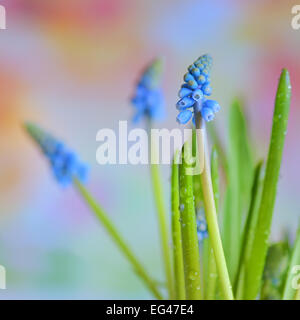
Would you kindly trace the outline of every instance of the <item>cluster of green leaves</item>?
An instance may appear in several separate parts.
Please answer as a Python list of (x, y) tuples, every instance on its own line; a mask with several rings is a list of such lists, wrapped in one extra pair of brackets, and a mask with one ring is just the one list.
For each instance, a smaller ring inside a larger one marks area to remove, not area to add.
[(223, 230), (222, 231), (224, 247), (228, 268), (236, 299), (294, 299), (296, 292), (292, 285), (293, 273), (293, 267), (300, 264), (299, 231), (293, 246), (289, 244), (286, 238), (278, 243), (270, 244), (270, 237), (276, 194), (289, 113), (291, 92), (291, 86), (288, 71), (284, 69), (281, 74), (276, 95), (272, 129), (268, 153), (266, 159), (255, 162), (253, 144), (251, 143), (247, 123), (242, 104), (239, 100), (235, 100), (231, 107), (229, 115), (229, 127), (228, 151), (224, 152), (213, 128), (212, 136), (220, 153), (226, 179), (224, 202), (222, 213)]

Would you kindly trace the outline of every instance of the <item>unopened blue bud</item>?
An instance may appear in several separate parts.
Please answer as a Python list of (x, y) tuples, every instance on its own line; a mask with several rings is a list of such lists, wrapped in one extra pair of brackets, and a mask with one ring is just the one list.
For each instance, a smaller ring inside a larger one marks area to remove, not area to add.
[(197, 79), (198, 84), (201, 85), (205, 83), (206, 81), (206, 79), (204, 75), (200, 75)]
[(182, 87), (179, 92), (178, 95), (181, 99), (182, 98), (189, 95), (193, 92), (191, 89), (184, 87)]
[(193, 99), (186, 96), (187, 97), (185, 97), (178, 101), (177, 105), (177, 109), (181, 110), (191, 107), (196, 102)]
[(177, 116), (177, 122), (181, 124), (185, 124), (191, 120), (193, 114), (192, 113), (190, 110), (184, 110), (180, 112)]
[(201, 110), (201, 114), (204, 120), (208, 122), (213, 120), (214, 118), (214, 114), (212, 110), (213, 109), (203, 107)]
[(209, 108), (215, 113), (219, 111), (220, 110), (220, 106), (218, 102), (214, 100), (206, 100), (203, 105), (204, 106), (202, 107)]
[(204, 96), (202, 90), (198, 89), (197, 88), (194, 92), (193, 90), (192, 98), (197, 101), (202, 100)]
[(205, 95), (210, 96), (212, 92), (212, 90), (210, 86), (211, 85), (204, 85), (202, 88), (202, 90), (204, 94)]
[(198, 76), (200, 76), (200, 70), (198, 68), (194, 68), (191, 72), (196, 79)]
[(192, 89), (196, 89), (198, 87), (198, 83), (194, 80), (190, 80), (190, 82), (189, 80), (187, 84), (188, 86), (188, 87)]
[(184, 76), (184, 81), (188, 83), (190, 81), (195, 81), (195, 79), (191, 73), (186, 73)]

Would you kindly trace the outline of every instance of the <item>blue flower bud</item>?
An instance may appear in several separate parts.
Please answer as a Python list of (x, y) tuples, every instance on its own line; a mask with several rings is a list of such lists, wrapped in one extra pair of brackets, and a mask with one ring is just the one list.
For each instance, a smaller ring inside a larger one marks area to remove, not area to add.
[(198, 89), (197, 89), (195, 90), (194, 90), (192, 94), (192, 98), (196, 101), (202, 100), (204, 96), (202, 90)]
[(203, 75), (207, 77), (209, 74), (209, 70), (206, 68), (201, 71), (201, 72)]
[(186, 96), (186, 97), (183, 98), (177, 102), (177, 109), (181, 110), (191, 107), (196, 102), (193, 99)]
[(190, 82), (189, 80), (187, 84), (188, 86), (188, 87), (192, 89), (196, 89), (198, 87), (198, 83), (194, 80), (190, 80)]
[(189, 73), (190, 72), (196, 67), (195, 64), (191, 64), (188, 68)]
[(196, 217), (197, 219), (197, 233), (199, 242), (203, 241), (204, 239), (208, 237), (208, 230), (207, 223), (205, 217), (204, 210), (201, 208), (197, 213)]
[(212, 92), (212, 90), (210, 86), (210, 85), (205, 84), (202, 88), (201, 88), (204, 94), (205, 95), (210, 96)]
[(208, 122), (213, 120), (214, 118), (214, 114), (212, 110), (213, 109), (203, 107), (201, 110), (201, 114), (204, 120)]
[(200, 62), (196, 62), (198, 63), (195, 63), (196, 67), (201, 71), (206, 67)]
[(191, 120), (193, 114), (192, 113), (190, 110), (184, 110), (180, 112), (177, 116), (177, 122), (181, 124), (185, 124), (190, 121), (190, 118)]
[(194, 77), (197, 78), (199, 75), (200, 77), (200, 70), (198, 68), (194, 68), (191, 72)]
[(184, 81), (188, 83), (190, 81), (195, 81), (195, 79), (191, 73), (186, 73), (184, 76)]
[(214, 100), (206, 100), (203, 105), (204, 106), (202, 107), (209, 108), (215, 113), (219, 111), (220, 110), (220, 106), (218, 102)]
[(191, 94), (192, 92), (192, 90), (188, 88), (184, 87), (182, 87), (179, 92), (178, 95), (181, 99), (182, 98)]
[(206, 81), (206, 79), (204, 75), (200, 75), (197, 79), (198, 84), (201, 85), (205, 83)]

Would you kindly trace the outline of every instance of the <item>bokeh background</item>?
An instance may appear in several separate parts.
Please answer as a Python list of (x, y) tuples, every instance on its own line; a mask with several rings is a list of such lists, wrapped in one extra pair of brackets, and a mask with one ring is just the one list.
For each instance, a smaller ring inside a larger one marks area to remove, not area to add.
[[(46, 162), (22, 129), (22, 121), (32, 120), (50, 130), (79, 152), (92, 168), (88, 186), (102, 203), (147, 267), (158, 280), (162, 279), (161, 264), (156, 221), (147, 166), (101, 166), (96, 163), (96, 132), (103, 127), (117, 129), (118, 121), (132, 118), (133, 111), (128, 101), (140, 70), (157, 55), (165, 56), (166, 68), (163, 85), (166, 96), (167, 120), (157, 125), (169, 128), (177, 127), (175, 106), (178, 90), (187, 66), (200, 55), (208, 52), (215, 58), (212, 76), (214, 96), (223, 108), (215, 123), (226, 144), (227, 111), (233, 98), (238, 95), (244, 97), (257, 158), (266, 154), (271, 126), (274, 97), (281, 68), (286, 67), (290, 72), (293, 89), (291, 113), (275, 212), (272, 237), (276, 239), (285, 227), (294, 231), (300, 216), (299, 183), (300, 150), (299, 146), (300, 94), (300, 32), (291, 28), (291, 8), (296, 1), (178, 0), (4, 0), (0, 2), (7, 9), (7, 30), (0, 31), (0, 262), (7, 269), (7, 290), (0, 290), (0, 298), (50, 298), (146, 299), (151, 297), (72, 188), (62, 189), (54, 182)], [(170, 174), (168, 166), (163, 166), (166, 202), (170, 199), (168, 182)]]

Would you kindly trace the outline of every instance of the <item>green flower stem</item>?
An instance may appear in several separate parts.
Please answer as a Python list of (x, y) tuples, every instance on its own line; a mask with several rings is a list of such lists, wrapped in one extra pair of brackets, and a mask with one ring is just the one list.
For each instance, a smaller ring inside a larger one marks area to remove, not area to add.
[(174, 270), (175, 284), (175, 299), (180, 300), (185, 300), (185, 291), (184, 270), (183, 259), (181, 230), (179, 204), (180, 206), (179, 197), (179, 170), (178, 159), (179, 153), (176, 153), (174, 159), (172, 167), (172, 187), (171, 191), (172, 205), (172, 227), (173, 249)]
[(155, 283), (148, 275), (144, 268), (137, 259), (120, 234), (109, 218), (108, 216), (96, 202), (94, 199), (82, 184), (76, 179), (74, 179), (74, 184), (77, 189), (87, 204), (97, 217), (120, 250), (132, 265), (135, 271), (140, 277), (144, 282), (148, 288), (153, 294), (157, 299), (163, 299), (160, 293), (157, 288)]
[(245, 299), (255, 299), (257, 296), (260, 288), (266, 257), (273, 213), (275, 202), (277, 186), (279, 175), (284, 144), (287, 127), (290, 106), (291, 88), (288, 70), (283, 69), (280, 78), (276, 97), (271, 138), (269, 150), (264, 183), (258, 217), (257, 227), (255, 233), (249, 266), (247, 269), (246, 278), (246, 294)]
[[(151, 162), (150, 167), (151, 175), (154, 197), (156, 205), (159, 227), (164, 265), (167, 286), (170, 300), (174, 298), (173, 280), (171, 256), (170, 243), (169, 227), (167, 217), (168, 217), (164, 201), (163, 191), (161, 178), (159, 170), (159, 166), (160, 165), (156, 164), (157, 152), (155, 142), (151, 140), (150, 148), (151, 156)], [(147, 124), (148, 130), (149, 136), (151, 132), (151, 121), (149, 120)]]
[(213, 189), (208, 151), (206, 137), (205, 137), (204, 168), (203, 172), (200, 176), (202, 187), (203, 192), (205, 213), (208, 226), (208, 230), (211, 241), (211, 243), (214, 253), (219, 277), (224, 298), (227, 300), (233, 300), (232, 286), (231, 285), (223, 249), (218, 223)]
[(154, 195), (157, 209), (158, 217), (160, 232), (163, 256), (168, 290), (170, 299), (173, 299), (174, 295), (173, 294), (173, 285), (172, 268), (170, 251), (169, 240), (170, 239), (166, 213), (163, 195), (162, 185), (160, 177), (159, 168), (157, 164), (151, 164), (151, 173)]
[(184, 154), (192, 154), (191, 152), (187, 152), (187, 148), (192, 148), (191, 144), (187, 142), (183, 147), (182, 158), (182, 163), (180, 167), (180, 205), (181, 221), (182, 243), (183, 250), (184, 272), (185, 280), (186, 298), (189, 300), (199, 300), (202, 298), (201, 289), (201, 278), (200, 257), (198, 241), (195, 208), (194, 204), (193, 181), (193, 176), (187, 174), (188, 169), (190, 169), (184, 156)]
[(296, 265), (300, 265), (300, 225), (297, 232), (297, 234), (296, 239), (294, 245), (292, 254), (287, 275), (283, 292), (283, 296), (282, 299), (285, 300), (291, 300), (295, 297), (296, 291), (292, 286), (293, 278), (297, 276), (297, 272), (299, 272), (299, 270), (297, 270), (296, 274), (293, 269)]
[[(206, 300), (214, 300), (215, 298), (217, 278), (218, 274), (217, 275), (217, 270), (214, 253), (212, 248), (211, 247), (211, 241), (209, 238), (208, 247), (209, 256), (208, 267), (208, 275), (206, 295)], [(219, 185), (218, 162), (218, 156), (217, 152), (215, 148), (213, 148), (211, 156), (211, 167), (212, 183), (213, 187), (215, 204), (216, 208), (216, 212), (218, 213), (219, 203)]]
[(255, 170), (254, 181), (253, 181), (251, 202), (250, 203), (249, 211), (245, 227), (245, 231), (243, 240), (241, 253), (237, 275), (235, 286), (235, 296), (237, 300), (243, 300), (243, 290), (245, 283), (245, 269), (247, 269), (247, 263), (250, 257), (251, 251), (252, 249), (254, 236), (257, 224), (258, 216), (258, 211), (261, 198), (263, 182), (263, 161), (258, 163), (258, 164)]

